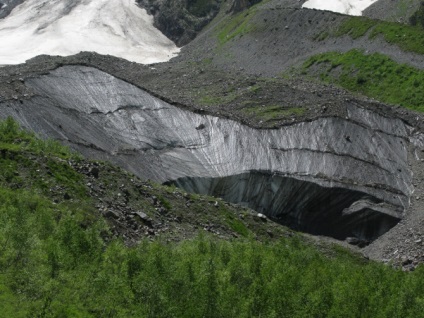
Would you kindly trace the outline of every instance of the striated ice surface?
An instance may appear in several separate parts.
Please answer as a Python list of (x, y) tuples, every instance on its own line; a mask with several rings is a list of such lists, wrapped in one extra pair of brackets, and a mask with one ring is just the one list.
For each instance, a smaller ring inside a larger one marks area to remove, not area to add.
[(107, 55), (108, 54), (144, 64), (167, 61), (176, 54), (179, 50), (172, 41), (167, 38), (157, 29), (153, 25), (153, 18), (143, 9), (137, 6), (134, 0), (27, 0), (15, 8), (10, 15), (0, 21), (0, 64), (16, 64), (41, 54), (68, 56), (84, 51), (92, 51)]
[(161, 182), (173, 182), (189, 191), (218, 195), (230, 201), (246, 204), (263, 213), (312, 232), (340, 237), (353, 236), (370, 239), (382, 234), (402, 218), (412, 192), (412, 174), (408, 165), (408, 129), (401, 120), (382, 116), (354, 105), (349, 106), (347, 118), (321, 118), (272, 130), (258, 130), (227, 119), (193, 113), (171, 105), (126, 82), (93, 68), (78, 66), (64, 66), (46, 75), (26, 80), (25, 84), (36, 94), (29, 100), (4, 102), (0, 104), (0, 117), (13, 116), (24, 126), (42, 135), (65, 141), (86, 155), (97, 159), (110, 160), (142, 177)]
[(349, 15), (355, 15), (357, 16), (362, 15), (362, 11), (363, 11), (378, 0), (309, 0), (304, 3), (302, 7), (307, 8), (313, 9), (326, 10), (330, 11), (337, 12)]

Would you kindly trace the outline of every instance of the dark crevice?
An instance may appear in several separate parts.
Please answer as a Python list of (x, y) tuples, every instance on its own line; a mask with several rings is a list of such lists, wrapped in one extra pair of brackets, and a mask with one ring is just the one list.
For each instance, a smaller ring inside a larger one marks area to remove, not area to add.
[(267, 171), (252, 171), (247, 173), (219, 178), (184, 177), (167, 183), (175, 185), (189, 192), (209, 195), (220, 197), (229, 202), (240, 204), (246, 206), (266, 215), (273, 220), (296, 230), (318, 235), (324, 235), (343, 240), (349, 237), (355, 237), (363, 241), (370, 242), (382, 235), (399, 222), (400, 218), (396, 217), (401, 207), (390, 206), (379, 199), (363, 192), (346, 188), (334, 187), (325, 187), (313, 182), (296, 179), (292, 177), (283, 176)]

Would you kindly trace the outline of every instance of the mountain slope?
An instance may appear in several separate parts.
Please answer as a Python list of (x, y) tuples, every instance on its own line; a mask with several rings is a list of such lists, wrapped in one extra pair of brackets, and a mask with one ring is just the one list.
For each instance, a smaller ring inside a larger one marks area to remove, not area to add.
[[(373, 317), (387, 316), (418, 317), (422, 302), (422, 268), (411, 274), (366, 260), (342, 248), (298, 235), (248, 210), (209, 197), (187, 194), (176, 188), (165, 187), (141, 180), (107, 163), (88, 161), (56, 142), (39, 140), (33, 135), (21, 130), (12, 119), (0, 123), (0, 241), (2, 245), (0, 257), (0, 302), (2, 306), (1, 317), (56, 316), (109, 317), (184, 317), (188, 315), (208, 317), (248, 317), (252, 315), (303, 317), (307, 314), (339, 317), (351, 314)], [(356, 295), (352, 300), (352, 288)]]
[[(300, 9), (301, 3), (296, 1), (268, 1), (251, 7), (239, 13), (231, 12), (232, 3), (223, 3), (221, 11), (196, 39), (183, 48), (180, 56), (167, 63), (143, 66), (114, 58), (85, 53), (67, 58), (40, 56), (21, 66), (0, 68), (1, 111), (3, 118), (11, 114), (24, 126), (44, 135), (60, 139), (92, 157), (110, 160), (145, 178), (176, 183), (188, 190), (217, 195), (248, 205), (294, 227), (343, 239), (352, 235), (363, 244), (375, 239), (402, 219), (401, 225), (417, 219), (421, 187), (422, 114), (401, 107), (381, 103), (372, 98), (380, 98), (388, 103), (400, 103), (420, 109), (420, 76), (423, 66), (422, 31), (418, 28), (359, 17), (350, 17), (326, 11)], [(375, 87), (363, 84), (368, 80), (381, 88), (373, 73), (379, 75), (393, 92), (399, 86), (392, 78), (413, 76), (417, 81), (401, 81), (414, 92), (400, 100), (386, 100), (363, 89)], [(403, 227), (395, 226), (386, 236), (383, 248), (378, 238), (369, 249), (376, 248), (369, 256), (381, 259), (383, 252), (399, 244), (408, 231), (396, 232)], [(415, 268), (422, 245), (409, 246), (401, 253), (389, 257), (400, 263), (403, 257), (409, 258), (406, 267)], [(385, 53), (379, 60), (373, 52)], [(283, 189), (293, 189), (300, 197)], [(417, 242), (422, 234), (417, 231)]]

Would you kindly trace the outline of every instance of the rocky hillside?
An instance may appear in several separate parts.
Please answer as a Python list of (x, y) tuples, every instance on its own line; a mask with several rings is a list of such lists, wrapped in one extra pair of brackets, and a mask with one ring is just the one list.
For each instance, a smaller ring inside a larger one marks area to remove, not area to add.
[(2, 0), (0, 3), (0, 19), (1, 19), (9, 15), (12, 10), (18, 5), (22, 3), (25, 0)]
[(292, 231), (270, 221), (252, 210), (228, 203), (216, 198), (188, 193), (178, 188), (164, 186), (150, 181), (142, 180), (122, 169), (102, 161), (90, 161), (62, 146), (56, 141), (42, 141), (20, 129), (17, 123), (10, 118), (0, 124), (0, 128), (3, 133), (1, 144), (1, 160), (2, 172), (0, 183), (2, 188), (37, 193), (55, 205), (72, 209), (80, 208), (84, 210), (84, 222), (102, 219), (108, 223), (108, 233), (105, 240), (121, 239), (129, 246), (133, 246), (145, 239), (158, 240), (166, 242), (176, 242), (197, 237), (200, 232), (208, 232), (220, 239), (243, 238), (253, 237), (259, 240), (277, 239), (294, 235)]
[(418, 0), (380, 0), (375, 3), (368, 8), (364, 11), (364, 15), (368, 17), (378, 19), (402, 23), (409, 23), (410, 19), (414, 14), (420, 8), (422, 1)]

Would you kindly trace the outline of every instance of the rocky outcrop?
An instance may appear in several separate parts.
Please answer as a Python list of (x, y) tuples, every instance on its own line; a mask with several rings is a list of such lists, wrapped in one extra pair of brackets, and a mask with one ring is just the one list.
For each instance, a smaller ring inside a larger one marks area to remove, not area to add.
[(23, 80), (34, 97), (22, 100), (7, 100), (0, 103), (0, 117), (13, 116), (24, 126), (44, 136), (62, 140), (89, 157), (111, 161), (142, 177), (161, 182), (174, 182), (187, 190), (222, 196), (229, 201), (246, 204), (271, 217), (282, 222), (313, 233), (330, 235), (339, 238), (354, 236), (364, 240), (372, 240), (386, 231), (404, 217), (413, 188), (411, 172), (407, 162), (410, 128), (400, 119), (386, 117), (360, 107), (353, 102), (347, 106), (347, 117), (323, 117), (270, 130), (260, 130), (245, 126), (232, 120), (194, 113), (171, 105), (126, 82), (93, 68), (80, 66), (64, 66), (48, 74)]
[(237, 13), (246, 9), (255, 4), (260, 2), (262, 0), (234, 0), (234, 1), (231, 7), (231, 12), (236, 13)]
[(192, 1), (186, 0), (172, 0), (168, 1), (158, 0), (137, 0), (137, 3), (142, 7), (146, 9), (149, 14), (153, 15), (155, 22), (155, 26), (165, 34), (169, 38), (175, 42), (178, 46), (182, 46), (193, 40), (198, 33), (216, 16), (219, 11), (221, 3), (221, 0), (196, 0)]
[(384, 20), (403, 23), (409, 23), (409, 18), (419, 9), (421, 0), (410, 0), (406, 1), (402, 0), (379, 0), (373, 4), (365, 10), (364, 9), (363, 15), (371, 18)]
[(18, 5), (24, 2), (26, 0), (1, 0), (0, 3), (0, 19), (4, 18), (9, 15), (12, 10)]

